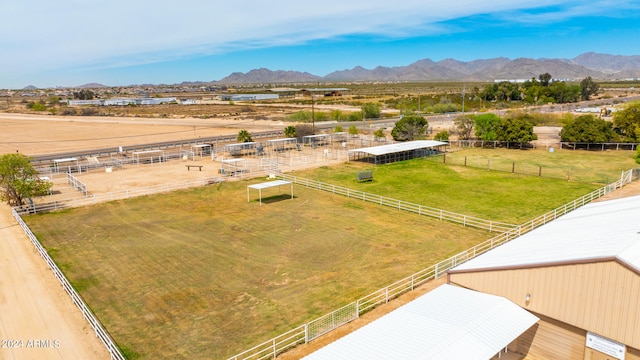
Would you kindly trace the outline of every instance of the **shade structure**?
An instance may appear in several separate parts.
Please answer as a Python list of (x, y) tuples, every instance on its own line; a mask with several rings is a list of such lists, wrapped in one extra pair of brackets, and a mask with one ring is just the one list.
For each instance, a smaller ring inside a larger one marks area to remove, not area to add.
[(354, 149), (348, 151), (349, 161), (356, 160), (371, 162), (377, 164), (382, 164), (422, 157), (437, 153), (438, 149), (447, 145), (449, 143), (432, 140), (419, 140), (415, 141), (401, 142), (378, 146)]
[(262, 205), (262, 190), (267, 188), (278, 187), (285, 185), (289, 185), (290, 187), (291, 198), (293, 199), (294, 195), (293, 194), (293, 183), (289, 181), (283, 180), (276, 180), (272, 181), (266, 182), (250, 185), (247, 186), (247, 198), (250, 203), (250, 189), (258, 190), (259, 194), (259, 198), (260, 206)]
[(451, 285), (442, 285), (432, 291), (305, 357), (306, 360), (330, 360), (401, 359), (474, 360), (487, 360), (499, 352), (538, 321), (537, 317), (504, 298), (474, 291)]

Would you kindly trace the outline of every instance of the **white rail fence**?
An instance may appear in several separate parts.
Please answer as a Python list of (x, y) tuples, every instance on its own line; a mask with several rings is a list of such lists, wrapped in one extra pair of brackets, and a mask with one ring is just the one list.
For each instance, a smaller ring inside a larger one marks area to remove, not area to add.
[(96, 194), (50, 202), (26, 205), (14, 208), (20, 215), (47, 212), (69, 208), (91, 205), (104, 202), (154, 194), (214, 184), (225, 181), (225, 179), (220, 177), (213, 177), (174, 183), (157, 185), (145, 187), (100, 194)]
[(412, 212), (417, 214), (436, 218), (442, 221), (447, 221), (481, 229), (493, 232), (506, 232), (516, 227), (518, 225), (482, 219), (472, 216), (454, 213), (449, 211), (426, 206), (374, 194), (372, 194), (348, 188), (299, 177), (283, 174), (281, 177), (296, 184), (305, 186), (309, 188), (325, 191), (364, 201), (386, 206), (401, 210)]
[(328, 314), (300, 326), (229, 358), (229, 360), (252, 359), (274, 359), (279, 355), (299, 345), (304, 344), (343, 325), (356, 319), (361, 315), (408, 292), (429, 281), (445, 275), (447, 271), (471, 259), (570, 212), (631, 182), (633, 178), (633, 169), (622, 173), (621, 178), (615, 182), (594, 191), (588, 194), (494, 237), (484, 242), (400, 280), (384, 288), (380, 289)]
[(83, 195), (84, 197), (88, 197), (88, 193), (86, 185), (76, 177), (74, 176), (70, 173), (66, 173), (67, 180), (68, 184), (72, 186), (75, 190), (80, 191)]
[(76, 291), (40, 243), (14, 208), (12, 214), (34, 246), (38, 252), (53, 272), (55, 276), (60, 282), (63, 288), (71, 298), (73, 302), (79, 309), (85, 319), (93, 329), (96, 335), (102, 342), (110, 354), (112, 360), (125, 360), (126, 358), (122, 353), (111, 337), (99, 321), (94, 315), (81, 297)]
[[(472, 258), (498, 246), (582, 206), (634, 180), (634, 170), (623, 172), (619, 180), (521, 225), (513, 227), (486, 241), (370, 294), (324, 316), (296, 328), (234, 356), (228, 359), (265, 359), (272, 358), (300, 344), (306, 343), (355, 319), (379, 305), (410, 291), (430, 280), (440, 277), (450, 269)], [(226, 180), (218, 177), (155, 186), (72, 199), (64, 201), (13, 208), (12, 213), (35, 247), (95, 332), (110, 353), (112, 359), (126, 359), (110, 336), (95, 317), (22, 219), (21, 215), (87, 205), (102, 202), (213, 184)], [(308, 187), (331, 192), (405, 210), (416, 211), (420, 214), (427, 215), (429, 208), (379, 196), (290, 176), (283, 177)], [(458, 222), (472, 227), (475, 219), (463, 215), (454, 214), (464, 218)], [(448, 212), (436, 209), (437, 218), (450, 221)], [(494, 231), (499, 231), (499, 223), (492, 222), (488, 227)]]

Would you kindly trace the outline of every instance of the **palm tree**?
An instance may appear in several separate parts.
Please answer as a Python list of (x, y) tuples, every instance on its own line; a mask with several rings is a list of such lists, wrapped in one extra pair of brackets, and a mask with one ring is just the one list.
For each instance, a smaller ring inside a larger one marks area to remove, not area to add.
[(248, 131), (243, 129), (244, 130), (240, 130), (237, 136), (237, 141), (240, 142), (252, 142), (253, 140), (251, 135)]

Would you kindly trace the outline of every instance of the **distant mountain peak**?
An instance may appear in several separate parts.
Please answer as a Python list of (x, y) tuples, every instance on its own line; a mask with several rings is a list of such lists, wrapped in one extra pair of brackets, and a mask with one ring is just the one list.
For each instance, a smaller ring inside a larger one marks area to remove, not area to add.
[(102, 84), (96, 83), (88, 83), (83, 85), (77, 86), (77, 88), (91, 89), (92, 88), (96, 89), (97, 88), (108, 88), (108, 86)]
[(322, 77), (305, 72), (291, 71), (274, 71), (264, 68), (252, 70), (247, 73), (234, 73), (222, 79), (217, 83), (238, 83), (242, 84), (253, 83), (276, 83), (322, 81), (493, 81), (499, 79), (529, 79), (549, 72), (554, 78), (576, 80), (590, 76), (596, 79), (620, 79), (632, 77), (640, 77), (640, 56), (632, 56), (612, 55), (587, 52), (573, 59), (536, 59), (523, 57), (512, 60), (504, 57), (472, 60), (467, 62), (449, 58), (436, 62), (428, 58), (419, 60), (409, 65), (393, 67), (378, 66), (372, 69), (368, 69), (358, 66), (348, 69), (332, 72)]

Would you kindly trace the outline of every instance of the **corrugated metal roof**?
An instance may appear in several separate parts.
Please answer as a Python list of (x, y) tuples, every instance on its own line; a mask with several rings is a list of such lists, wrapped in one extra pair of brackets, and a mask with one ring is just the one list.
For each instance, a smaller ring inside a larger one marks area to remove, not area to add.
[(440, 360), (455, 359), (489, 359), (537, 322), (538, 318), (506, 299), (450, 285), (442, 285), (434, 290), (313, 353), (306, 357), (307, 360), (342, 359), (356, 360), (383, 359), (436, 359)]
[(289, 185), (293, 183), (292, 182), (283, 180), (276, 180), (272, 181), (266, 182), (250, 185), (247, 186), (248, 188), (260, 190), (263, 189), (285, 185)]
[(624, 198), (588, 204), (539, 228), (486, 253), (451, 270), (456, 271), (537, 265), (616, 258), (640, 271), (640, 196)]
[(390, 154), (401, 152), (435, 147), (445, 145), (448, 143), (432, 140), (416, 140), (418, 141), (401, 142), (385, 145), (349, 150), (348, 153), (362, 152), (377, 156), (381, 155)]

